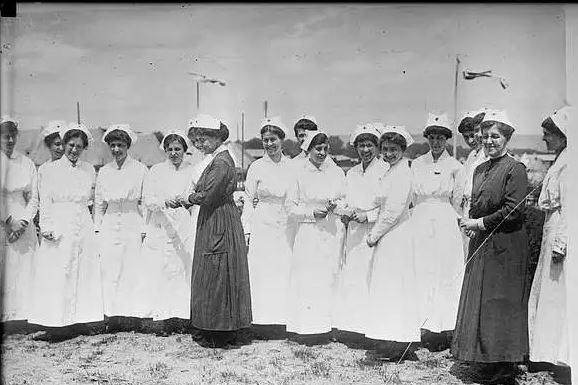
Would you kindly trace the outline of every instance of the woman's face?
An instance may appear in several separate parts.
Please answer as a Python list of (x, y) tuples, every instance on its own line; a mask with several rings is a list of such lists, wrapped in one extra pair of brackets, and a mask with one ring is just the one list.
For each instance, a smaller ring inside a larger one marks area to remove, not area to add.
[(69, 139), (65, 145), (65, 149), (64, 151), (66, 156), (72, 163), (76, 163), (83, 152), (85, 148), (83, 141), (80, 137), (74, 137)]
[(358, 153), (358, 155), (362, 162), (366, 164), (372, 161), (375, 157), (377, 153), (377, 147), (373, 141), (369, 140), (364, 140), (357, 143), (356, 149)]
[(2, 130), (0, 137), (1, 151), (3, 152), (9, 157), (11, 156), (14, 150), (15, 145), (17, 141), (17, 132), (9, 130)]
[(268, 156), (272, 157), (281, 153), (282, 149), (282, 140), (275, 134), (267, 130), (262, 136), (262, 144)]
[(198, 141), (202, 151), (206, 154), (212, 154), (222, 143), (222, 141), (218, 138), (204, 134), (201, 134), (197, 135), (197, 141)]
[(437, 134), (433, 133), (435, 134), (429, 134), (427, 137), (430, 149), (432, 153), (432, 155), (437, 156), (441, 155), (445, 149), (447, 140), (446, 136), (442, 134)]
[(382, 158), (392, 166), (398, 163), (402, 159), (404, 151), (400, 145), (391, 141), (385, 140), (381, 145), (381, 150)]
[(329, 147), (328, 143), (321, 143), (312, 147), (308, 155), (310, 160), (315, 166), (319, 167), (325, 160), (328, 154), (328, 151)]
[(548, 151), (552, 151), (557, 152), (561, 150), (564, 146), (566, 142), (564, 137), (550, 131), (544, 128), (543, 129), (543, 137), (542, 139), (546, 144)]
[(56, 136), (52, 141), (49, 146), (48, 148), (51, 155), (51, 160), (54, 161), (60, 159), (64, 153), (64, 146), (62, 140), (60, 136)]
[(116, 162), (121, 162), (125, 160), (127, 156), (128, 147), (127, 143), (121, 140), (114, 140), (109, 143), (109, 147), (112, 155)]
[(184, 149), (181, 143), (177, 140), (172, 140), (168, 145), (165, 150), (166, 155), (173, 165), (177, 167), (181, 164), (185, 153)]
[(190, 141), (197, 150), (202, 151), (203, 151), (202, 145), (198, 139), (198, 136), (196, 135), (195, 128), (191, 128), (188, 133), (188, 137)]
[(296, 131), (296, 137), (298, 141), (300, 146), (302, 145), (305, 139), (308, 131), (302, 128), (297, 128)]
[(476, 136), (474, 130), (467, 130), (462, 133), (464, 140), (468, 146), (472, 149), (473, 149), (477, 148), (478, 144), (476, 138)]
[(483, 130), (483, 143), (486, 149), (487, 154), (491, 157), (497, 157), (503, 153), (507, 145), (508, 141), (506, 138), (497, 127), (495, 124), (490, 127)]
[(483, 136), (481, 128), (481, 124), (478, 124), (474, 126), (474, 137), (476, 142), (476, 146), (480, 146), (483, 145)]

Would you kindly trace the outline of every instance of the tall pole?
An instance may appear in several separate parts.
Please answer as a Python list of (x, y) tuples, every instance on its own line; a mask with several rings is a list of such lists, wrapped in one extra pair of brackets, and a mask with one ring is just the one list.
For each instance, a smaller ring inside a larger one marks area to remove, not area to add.
[(264, 117), (267, 118), (268, 108), (268, 103), (266, 99), (264, 102)]
[(241, 146), (242, 150), (241, 157), (241, 167), (244, 172), (244, 146), (245, 148), (244, 139), (244, 112), (242, 112), (241, 127)]
[(77, 103), (77, 123), (80, 124), (80, 108), (78, 100)]
[(458, 79), (460, 60), (458, 55), (456, 55), (455, 79), (454, 88), (454, 111), (453, 140), (453, 155), (457, 160), (457, 144), (458, 134), (457, 129), (458, 99)]
[(237, 120), (236, 127), (236, 137), (238, 141), (240, 139), (239, 132), (239, 124)]
[(199, 111), (199, 107), (200, 103), (199, 98), (200, 97), (199, 82), (196, 82), (196, 98), (197, 108), (197, 112)]

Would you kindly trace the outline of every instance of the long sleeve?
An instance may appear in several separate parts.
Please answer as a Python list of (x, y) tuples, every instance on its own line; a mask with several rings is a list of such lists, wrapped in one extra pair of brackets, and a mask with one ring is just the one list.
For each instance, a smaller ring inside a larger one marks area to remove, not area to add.
[(303, 204), (300, 200), (300, 187), (299, 182), (296, 177), (288, 191), (286, 201), (288, 214), (291, 220), (297, 222), (315, 222), (316, 220), (313, 214), (313, 209), (309, 206)]
[(53, 223), (51, 213), (52, 198), (49, 196), (48, 192), (47, 184), (51, 183), (50, 178), (47, 179), (45, 175), (41, 175), (38, 179), (38, 186), (39, 208), (39, 224), (41, 231), (52, 231), (53, 227)]
[(151, 169), (145, 176), (143, 184), (142, 193), (142, 202), (147, 211), (151, 211), (151, 212), (160, 210), (165, 207), (164, 199), (157, 194), (157, 189), (156, 187), (158, 183), (157, 179), (155, 176), (156, 170)]
[(102, 185), (104, 177), (102, 168), (98, 175), (97, 174), (95, 190), (94, 207), (93, 209), (94, 213), (94, 230), (99, 231), (102, 223), (103, 217), (106, 211), (107, 204), (103, 197), (103, 189)]
[(199, 190), (194, 194), (192, 194), (193, 199), (192, 203), (200, 205), (212, 205), (222, 200), (228, 182), (231, 177), (232, 170), (225, 162), (218, 158), (215, 158), (207, 170), (205, 182)]
[(525, 166), (521, 163), (516, 163), (506, 177), (505, 186), (505, 193), (503, 199), (503, 203), (501, 207), (493, 213), (483, 217), (483, 225), (487, 231), (492, 231), (501, 224), (506, 225), (510, 223), (515, 223), (521, 220), (524, 210), (524, 199), (527, 193), (528, 181)]
[(463, 213), (463, 208), (462, 206), (464, 190), (465, 182), (465, 167), (459, 165), (452, 173), (452, 186), (453, 186), (450, 199), (450, 202), (458, 214), (459, 217), (461, 217)]
[(245, 182), (245, 186), (244, 197), (245, 201), (243, 206), (242, 217), (241, 215), (243, 229), (245, 234), (251, 234), (251, 228), (250, 224), (254, 211), (253, 203), (253, 199), (257, 197), (257, 179), (255, 173), (255, 168), (253, 163), (249, 168), (247, 173), (247, 177)]
[(380, 209), (381, 208), (377, 207), (374, 209), (370, 210), (366, 212), (367, 218), (368, 223), (372, 223), (376, 222), (379, 214)]
[(566, 255), (568, 235), (567, 232), (567, 213), (566, 211), (568, 206), (567, 185), (567, 167), (564, 167), (560, 172), (558, 181), (559, 185), (560, 193), (560, 216), (557, 227), (552, 246), (552, 250), (561, 254)]
[(403, 178), (405, 179), (395, 181), (391, 188), (387, 189), (388, 193), (382, 200), (376, 222), (368, 235), (368, 240), (373, 243), (380, 239), (396, 224), (406, 208), (408, 197), (411, 192), (411, 187), (412, 183), (410, 178)]
[(26, 207), (23, 214), (21, 218), (29, 223), (31, 223), (38, 209), (39, 205), (39, 200), (37, 184), (38, 184), (38, 176), (37, 171), (33, 163), (30, 160), (29, 164), (30, 182), (30, 190), (28, 191), (29, 197)]

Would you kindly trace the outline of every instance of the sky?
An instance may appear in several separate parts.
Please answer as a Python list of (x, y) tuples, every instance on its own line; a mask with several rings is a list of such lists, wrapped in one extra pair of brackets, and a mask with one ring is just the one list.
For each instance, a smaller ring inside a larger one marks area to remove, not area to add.
[[(263, 101), (268, 100), (268, 116), (279, 116), (290, 130), (303, 113), (315, 116), (321, 129), (332, 135), (349, 134), (357, 124), (376, 121), (405, 126), (413, 133), (422, 132), (428, 112), (446, 112), (453, 121), (456, 54), (460, 59), (460, 68), (476, 71), (490, 70), (505, 77), (510, 85), (505, 91), (494, 78), (458, 79), (457, 115), (484, 107), (506, 109), (520, 134), (540, 134), (540, 121), (563, 104), (566, 92), (564, 11), (562, 5), (530, 4), (306, 4), (79, 4), (18, 4), (18, 17), (1, 19), (1, 113), (16, 117), (22, 129), (37, 129), (51, 119), (76, 120), (76, 101), (80, 103), (81, 120), (91, 128), (123, 122), (142, 132), (182, 128), (199, 112), (213, 115), (228, 123), (232, 139), (236, 139), (243, 111), (245, 115), (245, 140), (257, 135), (264, 114)], [(197, 72), (226, 82), (226, 86), (200, 84), (200, 112), (196, 107), (196, 84), (189, 72)]]

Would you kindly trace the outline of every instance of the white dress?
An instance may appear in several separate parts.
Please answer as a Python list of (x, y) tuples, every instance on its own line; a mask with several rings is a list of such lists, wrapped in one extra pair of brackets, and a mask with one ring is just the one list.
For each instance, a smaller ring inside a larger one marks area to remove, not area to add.
[[(468, 156), (458, 177), (460, 185), (463, 189), (462, 194), (461, 192), (462, 197), (460, 206), (461, 210), (461, 218), (469, 218), (469, 212), (471, 204), (471, 199), (473, 184), (473, 175), (476, 167), (489, 159), (483, 148), (476, 150), (472, 150)], [(468, 255), (469, 244), (470, 238), (462, 231), (462, 237), (464, 253), (464, 259), (466, 259)]]
[(380, 159), (374, 158), (364, 171), (362, 162), (350, 169), (346, 176), (345, 199), (345, 209), (349, 215), (354, 211), (363, 212), (367, 215), (367, 222), (361, 223), (354, 221), (349, 222), (345, 239), (345, 251), (340, 271), (338, 277), (337, 292), (334, 313), (334, 327), (343, 330), (360, 333), (364, 333), (365, 312), (368, 306), (370, 263), (372, 259), (374, 249), (368, 246), (366, 240), (367, 235), (375, 223), (379, 209), (382, 179), (389, 168), (389, 164)]
[[(252, 319), (254, 324), (286, 324), (287, 314), (287, 302), (289, 291), (289, 276), (292, 251), (286, 203), (286, 197), (292, 181), (289, 177), (289, 159), (283, 156), (277, 164), (266, 154), (264, 157), (252, 163), (248, 170), (245, 186), (245, 203), (242, 217), (243, 227), (245, 234), (250, 234), (250, 243), (247, 257), (248, 261), (251, 297)], [(259, 199), (255, 208), (252, 203), (254, 198)]]
[(4, 223), (10, 216), (13, 221), (26, 220), (28, 225), (20, 237), (15, 242), (9, 243), (4, 228), (0, 228), (3, 234), (0, 238), (2, 242), (0, 282), (2, 292), (0, 298), (2, 302), (2, 322), (13, 320), (26, 320), (28, 315), (31, 285), (33, 278), (34, 257), (38, 244), (38, 240), (33, 220), (38, 207), (37, 174), (35, 165), (29, 158), (14, 150), (11, 157), (4, 156), (0, 165), (5, 171), (4, 181), (1, 186), (1, 198), (4, 208), (1, 219)]
[(403, 342), (420, 341), (420, 314), (418, 306), (419, 300), (416, 284), (416, 262), (413, 246), (412, 229), (410, 221), (409, 205), (411, 200), (412, 182), (412, 174), (406, 159), (401, 159), (398, 163), (391, 167), (383, 179), (380, 190), (381, 200), (378, 217), (367, 238), (373, 242), (379, 240), (378, 244), (374, 247), (370, 274), (369, 297), (364, 313), (366, 337), (379, 340)]
[(56, 240), (50, 241), (43, 239), (36, 255), (36, 267), (31, 310), (28, 322), (51, 327), (59, 327), (79, 323), (99, 321), (103, 320), (103, 308), (100, 265), (93, 223), (88, 207), (92, 202), (95, 173), (93, 165), (80, 160), (74, 165), (64, 156), (46, 167), (39, 187), (40, 211), (40, 227), (43, 232), (52, 231)]
[(458, 175), (463, 166), (445, 151), (435, 163), (430, 151), (412, 162), (413, 182), (413, 207), (411, 223), (413, 231), (417, 273), (416, 282), (421, 299), (419, 305), (422, 321), (428, 320), (423, 327), (433, 332), (453, 330), (455, 326), (464, 270), (464, 261), (462, 235), (457, 222), (463, 189), (460, 185)]
[(558, 365), (569, 365), (569, 329), (566, 300), (567, 290), (567, 276), (566, 259), (556, 264), (552, 262), (552, 251), (566, 253), (568, 238), (566, 219), (566, 213), (568, 205), (567, 186), (567, 174), (568, 154), (565, 148), (546, 174), (538, 202), (540, 209), (546, 213), (539, 259), (532, 285), (528, 308), (530, 360), (537, 362), (548, 362)]
[(168, 159), (167, 161), (155, 165), (150, 169), (145, 179), (143, 193), (143, 202), (148, 212), (146, 236), (142, 247), (141, 260), (147, 271), (143, 276), (152, 275), (152, 279), (147, 283), (152, 293), (152, 309), (153, 319), (161, 319), (177, 318), (188, 319), (190, 315), (192, 254), (193, 250), (194, 229), (190, 212), (185, 207), (169, 208), (165, 207), (165, 201), (179, 196), (186, 197), (191, 193), (194, 185), (193, 178), (193, 166), (185, 160), (181, 164), (178, 170)]
[(101, 263), (104, 310), (106, 316), (123, 316), (144, 317), (149, 315), (136, 313), (131, 310), (136, 297), (141, 294), (134, 292), (134, 283), (140, 274), (140, 265), (141, 233), (145, 232), (144, 219), (139, 206), (142, 196), (143, 181), (148, 170), (146, 166), (128, 155), (119, 170), (116, 160), (103, 166), (99, 171), (96, 182), (94, 212), (95, 231), (100, 231), (97, 236)]
[(291, 263), (290, 278), (289, 306), (287, 324), (287, 331), (302, 334), (317, 334), (331, 331), (333, 305), (336, 287), (336, 278), (343, 249), (344, 227), (338, 215), (330, 212), (324, 219), (315, 219), (313, 213), (315, 208), (324, 208), (329, 200), (336, 201), (344, 197), (345, 187), (345, 176), (343, 170), (326, 160), (318, 169), (309, 161), (305, 161), (297, 171), (295, 181), (289, 191), (288, 200), (290, 220), (298, 222)]

